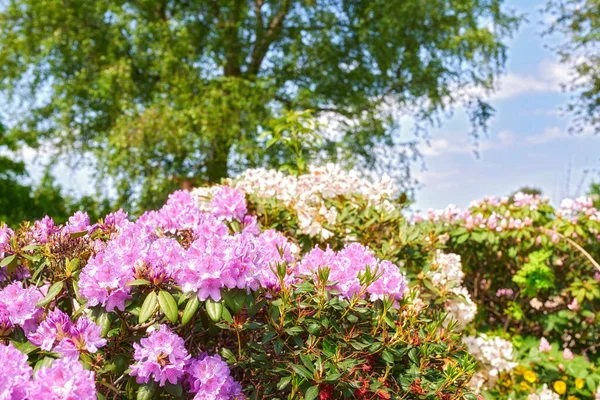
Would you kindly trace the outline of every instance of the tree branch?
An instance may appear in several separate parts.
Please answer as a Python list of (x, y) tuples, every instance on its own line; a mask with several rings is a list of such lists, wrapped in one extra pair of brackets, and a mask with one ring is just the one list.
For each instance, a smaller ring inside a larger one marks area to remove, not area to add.
[[(270, 46), (275, 40), (281, 32), (285, 18), (290, 11), (292, 0), (283, 0), (280, 8), (268, 24), (268, 28), (266, 34), (261, 33), (261, 39), (259, 40), (258, 34), (248, 70), (248, 74), (255, 75), (259, 72), (261, 65)], [(263, 32), (265, 27), (262, 27), (262, 13), (260, 9), (262, 6), (262, 0), (255, 0), (255, 12), (258, 5), (259, 10), (259, 14), (257, 14), (257, 19), (260, 14), (261, 20), (257, 21), (257, 25), (260, 21), (261, 29)]]

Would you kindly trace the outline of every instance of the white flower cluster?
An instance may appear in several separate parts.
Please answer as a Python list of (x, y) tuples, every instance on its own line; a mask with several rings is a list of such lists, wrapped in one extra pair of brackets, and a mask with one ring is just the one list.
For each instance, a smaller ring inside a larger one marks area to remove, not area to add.
[[(334, 225), (337, 218), (337, 211), (334, 207), (326, 208), (325, 199), (333, 198), (339, 196), (350, 196), (359, 195), (364, 197), (373, 205), (391, 211), (395, 208), (394, 204), (390, 201), (398, 195), (398, 191), (391, 178), (385, 174), (379, 181), (371, 182), (361, 177), (354, 171), (346, 171), (336, 164), (328, 164), (323, 167), (310, 167), (308, 173), (298, 176), (288, 175), (276, 170), (262, 169), (247, 169), (239, 178), (228, 182), (232, 187), (244, 193), (256, 195), (265, 198), (273, 197), (287, 206), (294, 208), (297, 214), (301, 231), (305, 234), (312, 236), (320, 235), (324, 239), (331, 237), (332, 233), (323, 227), (323, 223)], [(212, 197), (211, 188), (200, 188), (192, 190), (192, 195), (196, 197), (200, 203), (206, 203), (206, 199)]]
[(193, 189), (190, 193), (196, 201), (199, 209), (203, 212), (210, 213), (212, 209), (211, 201), (215, 193), (219, 191), (221, 187), (220, 185), (216, 185), (208, 187), (198, 187)]
[(567, 219), (571, 218), (576, 220), (578, 214), (582, 214), (586, 216), (592, 220), (600, 220), (600, 211), (595, 208), (593, 204), (593, 199), (590, 197), (582, 196), (575, 199), (571, 199), (567, 198), (562, 200), (559, 211), (557, 211), (557, 215), (563, 218)]
[(484, 334), (480, 334), (478, 337), (470, 336), (463, 339), (469, 351), (479, 364), (480, 370), (472, 380), (470, 384), (473, 389), (478, 391), (483, 387), (490, 387), (494, 385), (500, 373), (512, 370), (518, 364), (513, 361), (513, 350), (512, 343), (498, 337), (489, 338)]
[(447, 254), (438, 249), (436, 255), (433, 265), (434, 268), (429, 272), (429, 278), (435, 286), (440, 288), (445, 286), (449, 288), (456, 287), (462, 285), (464, 274), (462, 270), (461, 259), (460, 255), (454, 254), (453, 253)]
[(547, 384), (544, 384), (541, 391), (539, 393), (535, 393), (531, 394), (527, 397), (527, 400), (560, 400), (560, 396), (553, 391), (549, 388), (548, 388)]
[(448, 318), (445, 322), (446, 326), (451, 319), (459, 323), (458, 328), (462, 329), (476, 317), (477, 307), (473, 301), (467, 289), (462, 285), (464, 276), (462, 269), (461, 260), (460, 256), (452, 253), (448, 254), (443, 253), (441, 250), (437, 250), (436, 257), (433, 262), (432, 269), (428, 272), (427, 277), (431, 280), (432, 284), (438, 288), (443, 289), (455, 295), (457, 297), (447, 301), (445, 305), (448, 312)]

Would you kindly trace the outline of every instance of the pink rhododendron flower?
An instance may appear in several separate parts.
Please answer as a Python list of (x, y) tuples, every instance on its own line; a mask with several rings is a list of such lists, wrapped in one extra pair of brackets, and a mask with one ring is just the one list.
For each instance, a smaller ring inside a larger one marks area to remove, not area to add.
[(545, 353), (547, 353), (551, 351), (551, 346), (547, 339), (544, 337), (542, 337), (540, 341), (539, 347), (539, 351)]
[(170, 331), (166, 325), (160, 325), (159, 329), (151, 333), (147, 338), (141, 339), (140, 344), (134, 343), (133, 346), (135, 350), (134, 355), (136, 363), (131, 366), (131, 371), (130, 375), (135, 376), (138, 383), (146, 383), (152, 380), (158, 382), (161, 387), (168, 381), (172, 384), (177, 384), (180, 378), (183, 377), (186, 364), (190, 357), (184, 345), (183, 339), (174, 333)]

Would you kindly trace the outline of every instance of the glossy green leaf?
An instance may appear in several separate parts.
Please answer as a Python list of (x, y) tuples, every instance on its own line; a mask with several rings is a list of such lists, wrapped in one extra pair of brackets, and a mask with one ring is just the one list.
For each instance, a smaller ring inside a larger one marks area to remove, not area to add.
[(216, 322), (220, 321), (223, 313), (223, 304), (220, 302), (216, 302), (209, 298), (209, 299), (206, 300), (205, 305), (207, 313), (211, 319), (212, 320)]
[(158, 295), (158, 300), (161, 310), (170, 321), (174, 323), (178, 320), (178, 310), (177, 303), (171, 294), (165, 290), (161, 290)]
[(44, 307), (56, 298), (59, 293), (61, 293), (62, 290), (64, 286), (63, 280), (58, 282), (55, 282), (49, 289), (46, 296), (36, 304), (36, 307)]
[(141, 307), (138, 319), (139, 323), (143, 323), (149, 319), (153, 314), (157, 304), (157, 297), (156, 293), (152, 290), (146, 297)]
[(199, 307), (200, 303), (199, 299), (195, 294), (187, 303), (184, 310), (182, 315), (181, 320), (182, 325), (187, 325), (191, 320), (195, 314)]

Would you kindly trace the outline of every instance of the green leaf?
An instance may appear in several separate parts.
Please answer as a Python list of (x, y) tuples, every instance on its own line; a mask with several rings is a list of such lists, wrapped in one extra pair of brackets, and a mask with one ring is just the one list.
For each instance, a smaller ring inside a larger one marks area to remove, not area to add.
[(96, 324), (101, 327), (102, 331), (101, 332), (101, 336), (104, 337), (107, 335), (110, 330), (111, 326), (111, 321), (110, 314), (104, 310), (100, 308), (97, 308), (93, 313), (93, 315), (96, 314)]
[(236, 357), (234, 353), (231, 350), (224, 347), (222, 349), (221, 347), (220, 353), (221, 357), (225, 359), (228, 363), (235, 363), (236, 361)]
[(193, 295), (193, 296), (187, 303), (182, 315), (181, 319), (182, 325), (187, 325), (193, 317), (198, 309), (200, 304), (200, 302), (197, 296), (198, 295)]
[(298, 374), (304, 378), (308, 380), (312, 380), (313, 377), (311, 373), (304, 367), (299, 365), (293, 364), (291, 364), (292, 369)]
[(161, 311), (165, 314), (170, 321), (174, 323), (177, 321), (178, 315), (178, 309), (176, 301), (170, 293), (164, 290), (161, 290), (158, 295), (158, 299)]
[(287, 376), (282, 378), (281, 379), (277, 385), (277, 389), (280, 391), (287, 387), (291, 381), (292, 379), (292, 377), (291, 376)]
[(47, 263), (47, 259), (44, 259), (44, 260), (36, 269), (32, 276), (31, 280), (34, 282), (43, 270)]
[(0, 267), (2, 267), (6, 266), (10, 264), (16, 259), (16, 255), (14, 254), (4, 258), (0, 263)]
[(168, 382), (166, 382), (165, 387), (166, 391), (170, 394), (176, 397), (181, 397), (183, 393), (183, 389), (181, 384), (175, 384), (175, 385)]
[(223, 306), (222, 309), (222, 319), (229, 323), (233, 323), (233, 319), (227, 307)]
[(22, 342), (12, 341), (13, 346), (23, 353), (27, 355), (36, 350), (40, 348), (34, 345), (27, 341), (26, 342)]
[(206, 300), (205, 304), (206, 310), (208, 314), (211, 319), (212, 320), (216, 322), (220, 321), (222, 316), (223, 310), (223, 306), (221, 302), (216, 302), (209, 298), (209, 299)]
[(223, 298), (227, 307), (231, 310), (233, 314), (237, 314), (243, 309), (247, 296), (246, 292), (243, 290), (231, 290), (229, 291), (223, 291)]
[(157, 297), (156, 293), (152, 290), (146, 297), (141, 307), (140, 312), (138, 319), (139, 323), (143, 323), (149, 319), (152, 315), (156, 307), (157, 301)]
[(44, 307), (52, 301), (53, 301), (56, 296), (61, 292), (65, 284), (61, 281), (58, 282), (54, 283), (49, 289), (47, 294), (45, 298), (36, 303), (36, 307)]
[(31, 244), (33, 245), (28, 245), (20, 249), (23, 251), (32, 251), (37, 249), (41, 247), (41, 246)]
[(34, 373), (38, 371), (40, 369), (46, 367), (50, 367), (54, 360), (54, 358), (50, 357), (45, 357), (37, 361), (37, 362), (34, 367), (33, 370)]
[(314, 373), (314, 367), (312, 358), (309, 355), (305, 354), (300, 354), (299, 356), (302, 362), (306, 367), (309, 372)]
[(125, 285), (128, 286), (142, 286), (149, 285), (152, 283), (145, 279), (137, 279), (126, 283)]
[(140, 385), (137, 393), (136, 400), (151, 400), (156, 390), (156, 382), (152, 381), (151, 382), (144, 384)]
[(382, 353), (382, 357), (384, 360), (385, 361), (390, 364), (394, 364), (394, 358), (391, 352), (387, 350), (384, 350)]
[(75, 239), (75, 238), (79, 238), (84, 236), (89, 233), (87, 232), (89, 231), (86, 230), (82, 231), (74, 232), (70, 233), (70, 238)]
[(307, 391), (305, 395), (305, 400), (312, 400), (316, 399), (319, 394), (319, 386), (317, 385), (310, 387)]

